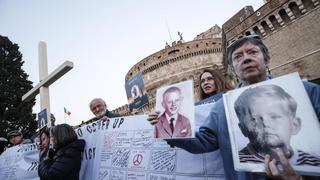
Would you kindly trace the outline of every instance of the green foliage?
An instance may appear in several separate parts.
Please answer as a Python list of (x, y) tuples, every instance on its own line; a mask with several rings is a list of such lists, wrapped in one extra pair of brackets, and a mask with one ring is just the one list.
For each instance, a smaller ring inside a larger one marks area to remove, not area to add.
[(32, 82), (28, 80), (28, 76), (22, 68), (24, 61), (22, 61), (22, 55), (19, 51), (19, 47), (17, 44), (13, 44), (7, 37), (0, 36), (0, 137), (6, 137), (8, 131), (16, 129), (21, 131), (25, 137), (30, 137), (30, 135), (34, 134), (37, 127), (37, 124), (35, 120), (35, 116), (32, 112), (32, 108), (35, 103), (34, 99), (28, 102), (22, 102), (21, 97), (26, 93), (32, 88)]

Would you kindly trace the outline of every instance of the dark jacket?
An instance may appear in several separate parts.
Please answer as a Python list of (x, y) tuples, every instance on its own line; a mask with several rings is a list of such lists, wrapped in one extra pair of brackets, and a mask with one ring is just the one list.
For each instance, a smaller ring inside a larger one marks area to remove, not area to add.
[(120, 117), (121, 115), (114, 113), (111, 112), (107, 110), (106, 111), (105, 117), (106, 116), (110, 118)]
[[(106, 116), (109, 118), (113, 118), (120, 117), (122, 116), (119, 114), (113, 113), (108, 110), (105, 111), (107, 112), (103, 115)], [(100, 117), (95, 117), (89, 120), (89, 122), (96, 121), (102, 118), (104, 116), (98, 116)]]
[(53, 155), (53, 158), (41, 161), (38, 168), (38, 174), (40, 178), (40, 179), (45, 180), (61, 180), (79, 180), (79, 173), (81, 165), (82, 153), (84, 149), (85, 145), (85, 141), (81, 139), (79, 139), (69, 144), (64, 146), (57, 149)]

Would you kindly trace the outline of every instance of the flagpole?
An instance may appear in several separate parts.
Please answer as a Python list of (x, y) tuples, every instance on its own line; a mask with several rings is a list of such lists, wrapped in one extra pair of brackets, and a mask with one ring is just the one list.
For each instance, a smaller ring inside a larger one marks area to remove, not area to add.
[[(64, 107), (64, 121), (66, 125), (67, 123), (66, 124), (67, 116), (70, 116), (71, 112), (69, 111)], [(69, 120), (70, 120), (70, 119), (69, 118)]]

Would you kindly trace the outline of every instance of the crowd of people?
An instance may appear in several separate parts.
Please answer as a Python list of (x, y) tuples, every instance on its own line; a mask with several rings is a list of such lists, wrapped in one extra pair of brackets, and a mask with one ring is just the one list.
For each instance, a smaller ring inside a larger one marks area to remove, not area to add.
[[(268, 178), (283, 179), (301, 179), (305, 178), (295, 171), (292, 166), (288, 161), (291, 156), (290, 145), (289, 140), (285, 149), (275, 146), (269, 149), (262, 148), (263, 144), (254, 138), (259, 138), (259, 132), (250, 132), (251, 123), (246, 120), (247, 116), (251, 116), (253, 111), (261, 114), (267, 110), (259, 108), (248, 109), (250, 103), (256, 103), (255, 96), (263, 96), (264, 91), (272, 91), (269, 87), (265, 89), (255, 89), (255, 92), (245, 92), (241, 98), (236, 102), (236, 111), (241, 121), (239, 125), (244, 134), (247, 133), (250, 142), (247, 147), (241, 150), (239, 154), (244, 154), (251, 149), (259, 151), (261, 156), (257, 160), (265, 164), (265, 173), (261, 174), (246, 172), (240, 172), (235, 170), (232, 158), (231, 146), (228, 131), (225, 109), (222, 98), (222, 94), (234, 87), (228, 83), (217, 69), (205, 69), (200, 76), (200, 101), (195, 105), (216, 102), (206, 120), (196, 133), (195, 138), (173, 139), (166, 139), (167, 143), (172, 147), (178, 147), (186, 150), (192, 153), (202, 153), (214, 151), (220, 149), (221, 153), (216, 155), (222, 157), (222, 162), (225, 173), (226, 179), (264, 179)], [(39, 161), (38, 172), (40, 179), (79, 179), (79, 174), (81, 163), (81, 158), (86, 142), (78, 138), (73, 128), (65, 123), (51, 127), (50, 129), (45, 128), (41, 129), (35, 141), (37, 143), (39, 151)], [(258, 35), (251, 35), (249, 36), (244, 36), (227, 47), (227, 58), (235, 73), (240, 81), (237, 87), (242, 87), (268, 80), (271, 76), (268, 72), (268, 66), (270, 62), (270, 57), (268, 49)], [(186, 137), (191, 135), (190, 124), (177, 122), (184, 122), (186, 118), (179, 114), (179, 104), (182, 101), (180, 89), (174, 87), (168, 89), (163, 95), (163, 100), (162, 104), (165, 110), (164, 114), (160, 115), (160, 112), (155, 111), (148, 114), (148, 121), (156, 127), (156, 137), (161, 136), (170, 137), (175, 134), (178, 137)], [(90, 109), (95, 116), (92, 120), (99, 120), (108, 121), (108, 119), (121, 116), (109, 111), (104, 100), (100, 98), (95, 98), (89, 104)], [(31, 143), (30, 139), (24, 139), (23, 134), (17, 130), (13, 130), (8, 133), (7, 138), (0, 138), (1, 152), (6, 148), (25, 143)], [(320, 120), (320, 86), (309, 82), (303, 82), (317, 116)], [(299, 130), (299, 125), (300, 119), (295, 117), (295, 111), (290, 111), (292, 115), (292, 120), (284, 119), (293, 124), (292, 134)], [(178, 134), (178, 125), (183, 126), (184, 134)], [(263, 103), (267, 102), (271, 104), (276, 100), (266, 98)], [(242, 110), (244, 104), (248, 104), (247, 110)], [(138, 114), (136, 110), (131, 114)], [(292, 106), (291, 104), (286, 103), (285, 105)], [(291, 99), (287, 94), (287, 99)], [(279, 95), (275, 95), (277, 100)], [(160, 123), (167, 124), (161, 126)], [(249, 112), (249, 114), (243, 114)]]

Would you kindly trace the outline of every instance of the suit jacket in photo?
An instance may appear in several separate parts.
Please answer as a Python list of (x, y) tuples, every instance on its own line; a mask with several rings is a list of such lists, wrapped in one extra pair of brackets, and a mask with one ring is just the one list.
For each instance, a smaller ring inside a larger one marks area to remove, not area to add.
[(185, 137), (191, 137), (192, 135), (191, 125), (189, 119), (186, 117), (180, 114), (178, 114), (174, 127), (174, 130), (172, 134), (172, 132), (168, 121), (166, 118), (165, 113), (164, 113), (159, 117), (158, 118), (158, 122), (155, 126), (155, 138), (166, 138)]

